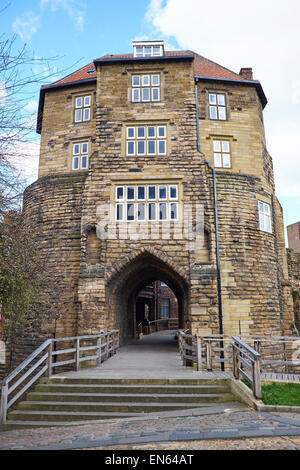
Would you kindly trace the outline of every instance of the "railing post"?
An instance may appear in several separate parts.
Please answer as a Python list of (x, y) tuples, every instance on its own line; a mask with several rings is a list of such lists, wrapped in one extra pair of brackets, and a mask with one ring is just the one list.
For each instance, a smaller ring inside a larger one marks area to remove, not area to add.
[(0, 424), (4, 424), (6, 423), (7, 413), (8, 394), (8, 383), (7, 383), (3, 385), (2, 384), (1, 393), (1, 398), (0, 417)]
[(254, 340), (254, 349), (259, 353), (260, 353), (261, 345), (261, 341), (259, 340)]
[(100, 366), (101, 364), (101, 336), (98, 338), (97, 339), (98, 355), (97, 362), (97, 366)]
[(116, 335), (116, 355), (119, 351), (119, 345), (120, 339), (119, 334), (119, 330), (117, 330)]
[(233, 374), (236, 379), (239, 379), (239, 352), (235, 346), (235, 344), (232, 344), (233, 352)]
[(76, 371), (80, 370), (79, 369), (80, 361), (79, 362), (80, 356), (80, 338), (76, 338), (76, 364), (75, 362), (76, 367)]
[(49, 377), (49, 379), (52, 375), (52, 365), (53, 347), (53, 342), (52, 339), (48, 347), (48, 364), (47, 377)]
[(206, 365), (207, 371), (212, 371), (212, 341), (210, 340), (206, 340)]
[(107, 333), (105, 334), (106, 342), (105, 350), (106, 352), (106, 360), (108, 360), (109, 356), (109, 334)]
[(261, 399), (262, 396), (261, 391), (261, 384), (260, 365), (260, 359), (258, 359), (253, 362), (252, 369), (253, 390), (253, 393), (256, 399)]
[(201, 337), (198, 335), (196, 335), (196, 348), (197, 366), (197, 371), (201, 371), (202, 369), (202, 358), (201, 341)]

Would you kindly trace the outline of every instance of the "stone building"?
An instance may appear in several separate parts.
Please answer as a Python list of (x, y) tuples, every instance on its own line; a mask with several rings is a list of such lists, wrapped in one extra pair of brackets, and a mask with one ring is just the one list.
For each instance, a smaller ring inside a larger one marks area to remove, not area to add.
[(299, 222), (292, 224), (288, 226), (287, 227), (288, 245), (290, 249), (292, 249), (298, 253), (300, 253), (300, 220)]
[(41, 135), (39, 179), (25, 190), (24, 214), (28, 223), (34, 226), (49, 267), (59, 274), (58, 293), (53, 300), (53, 309), (60, 314), (44, 325), (44, 336), (69, 336), (98, 333), (102, 329), (120, 328), (122, 344), (137, 333), (137, 298), (144, 287), (156, 281), (164, 282), (171, 288), (177, 300), (179, 326), (201, 333), (250, 334), (294, 334), (295, 328), (285, 249), (282, 210), (275, 194), (272, 161), (266, 147), (263, 114), (267, 101), (260, 82), (253, 79), (251, 68), (243, 68), (235, 73), (191, 51), (165, 51), (163, 41), (133, 42), (133, 53), (121, 55), (105, 55), (63, 79), (41, 88), (37, 130)]

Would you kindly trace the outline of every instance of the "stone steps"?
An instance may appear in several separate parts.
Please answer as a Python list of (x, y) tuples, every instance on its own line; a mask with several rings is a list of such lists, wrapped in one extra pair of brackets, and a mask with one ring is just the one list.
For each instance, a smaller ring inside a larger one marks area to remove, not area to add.
[(7, 427), (36, 426), (40, 423), (44, 426), (52, 426), (56, 423), (76, 424), (82, 422), (90, 422), (96, 420), (139, 417), (153, 413), (172, 412), (188, 412), (188, 410), (211, 407), (221, 403), (234, 402), (235, 398), (230, 392), (229, 387), (225, 380), (161, 379), (105, 379), (55, 377), (48, 379), (42, 379), (32, 392), (28, 394), (26, 399), (18, 404), (15, 410), (9, 411)]

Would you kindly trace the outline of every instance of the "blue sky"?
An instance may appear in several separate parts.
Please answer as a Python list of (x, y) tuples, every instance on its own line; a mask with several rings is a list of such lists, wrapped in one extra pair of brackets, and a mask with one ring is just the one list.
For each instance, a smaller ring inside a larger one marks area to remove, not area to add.
[[(299, 26), (300, 4), (298, 0), (283, 2), (276, 0), (254, 0), (246, 3), (239, 0), (212, 0), (208, 2), (204, 0), (115, 0), (10, 0), (10, 5), (0, 14), (1, 30), (7, 38), (16, 33), (19, 44), (26, 42), (36, 57), (61, 57), (49, 65), (59, 71), (76, 64), (74, 70), (106, 53), (123, 53), (131, 51), (131, 40), (136, 39), (164, 39), (168, 49), (191, 49), (237, 72), (243, 67), (253, 66), (254, 78), (261, 81), (269, 102), (264, 113), (268, 149), (273, 158), (277, 195), (283, 207), (285, 225), (300, 221), (300, 148), (299, 144), (300, 118), (300, 30)], [(34, 88), (28, 107), (36, 110), (39, 90)], [(35, 174), (37, 165), (35, 157), (28, 165)], [(9, 0), (0, 0), (0, 6), (6, 6)]]

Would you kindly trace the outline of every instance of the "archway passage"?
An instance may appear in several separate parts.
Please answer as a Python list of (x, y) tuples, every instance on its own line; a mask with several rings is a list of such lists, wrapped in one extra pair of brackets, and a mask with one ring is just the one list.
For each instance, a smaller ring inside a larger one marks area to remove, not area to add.
[(137, 295), (135, 306), (135, 315), (136, 331), (139, 338), (145, 335), (164, 330), (177, 330), (179, 326), (178, 309), (178, 300), (171, 288), (164, 282), (157, 280), (144, 286)]
[(139, 318), (137, 314), (137, 304), (139, 300), (139, 294), (148, 286), (153, 285), (158, 281), (167, 285), (174, 294), (174, 296), (177, 300), (177, 327), (182, 328), (186, 326), (188, 315), (188, 301), (189, 291), (188, 284), (184, 278), (169, 264), (152, 254), (147, 252), (143, 252), (125, 265), (110, 281), (107, 286), (108, 314), (113, 323), (110, 322), (111, 326), (120, 330), (120, 345), (126, 344), (128, 341), (137, 337), (137, 326)]

